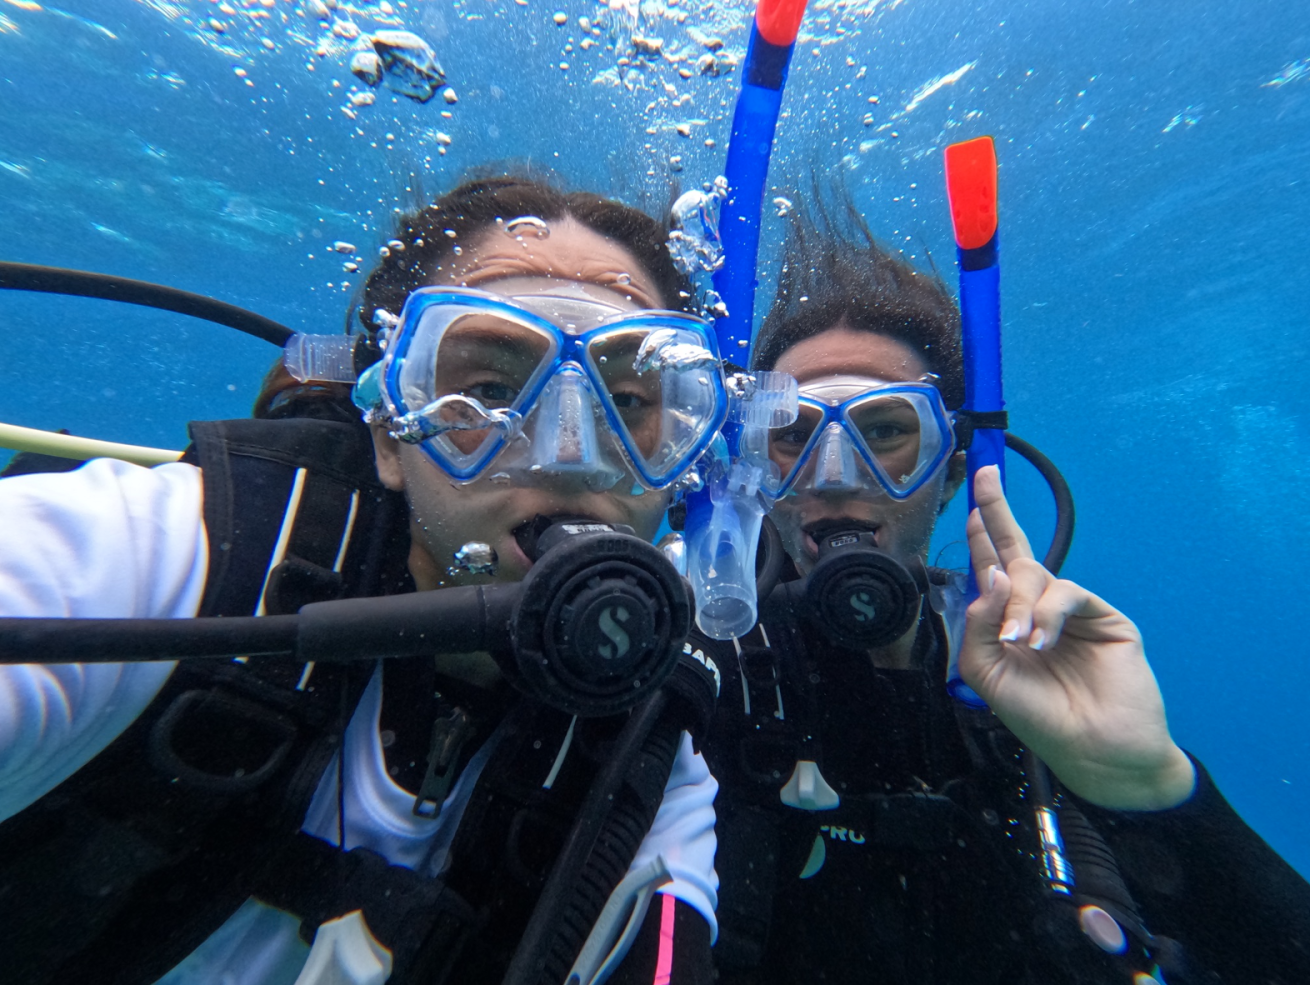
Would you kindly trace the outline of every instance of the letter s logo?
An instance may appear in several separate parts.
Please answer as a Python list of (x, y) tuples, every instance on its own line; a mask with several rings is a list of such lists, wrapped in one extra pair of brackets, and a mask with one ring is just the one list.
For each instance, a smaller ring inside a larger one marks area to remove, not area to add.
[(856, 621), (863, 623), (874, 618), (876, 614), (868, 593), (862, 591), (851, 596), (849, 600), (851, 607), (859, 613), (855, 617)]
[(630, 650), (630, 637), (615, 621), (626, 622), (630, 617), (629, 611), (620, 606), (603, 609), (598, 621), (599, 629), (614, 645), (602, 644), (598, 646), (598, 652), (603, 659), (621, 659)]

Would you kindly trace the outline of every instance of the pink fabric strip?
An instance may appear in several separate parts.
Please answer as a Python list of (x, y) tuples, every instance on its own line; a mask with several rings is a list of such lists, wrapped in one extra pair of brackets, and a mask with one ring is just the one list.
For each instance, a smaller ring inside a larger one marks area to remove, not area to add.
[(656, 970), (653, 985), (669, 985), (671, 980), (674, 950), (674, 926), (676, 907), (676, 897), (666, 894), (660, 894), (662, 902), (660, 937)]

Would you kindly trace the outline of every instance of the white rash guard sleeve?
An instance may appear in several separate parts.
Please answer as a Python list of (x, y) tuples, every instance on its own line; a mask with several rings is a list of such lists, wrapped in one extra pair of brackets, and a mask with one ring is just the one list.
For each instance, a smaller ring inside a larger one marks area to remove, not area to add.
[(701, 754), (694, 751), (690, 735), (684, 732), (679, 750), (657, 814), (630, 867), (630, 872), (643, 867), (659, 854), (663, 855), (674, 881), (660, 891), (683, 901), (698, 911), (710, 925), (712, 941), (716, 940), (718, 927), (715, 913), (719, 881), (714, 866), (716, 847), (714, 800), (719, 787)]
[[(150, 469), (102, 458), (70, 472), (17, 476), (0, 480), (0, 616), (99, 618), (122, 617), (153, 618), (195, 616), (204, 588), (208, 562), (200, 470), (188, 464), (170, 464)], [(172, 672), (174, 663), (0, 665), (0, 820), (13, 815), (58, 785), (112, 742), (149, 704)]]

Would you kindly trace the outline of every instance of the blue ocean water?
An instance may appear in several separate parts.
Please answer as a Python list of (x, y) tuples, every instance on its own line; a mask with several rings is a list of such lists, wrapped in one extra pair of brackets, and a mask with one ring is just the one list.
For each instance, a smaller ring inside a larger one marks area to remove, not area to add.
[[(1310, 209), (1310, 7), (1267, 0), (1221, 5), (1105, 0), (1101, 3), (812, 0), (795, 58), (776, 147), (770, 197), (798, 198), (819, 178), (840, 177), (878, 234), (953, 280), (953, 257), (942, 185), (941, 148), (950, 141), (993, 133), (1000, 158), (1006, 379), (1013, 426), (1063, 467), (1078, 499), (1078, 534), (1065, 572), (1126, 610), (1142, 627), (1178, 740), (1207, 764), (1233, 805), (1291, 862), (1310, 874), (1304, 819), (1310, 809), (1303, 556), (1310, 549), (1309, 290), (1303, 238)], [(89, 0), (0, 0), (0, 259), (82, 268), (156, 281), (223, 298), (305, 331), (339, 331), (362, 274), (346, 274), (335, 240), (356, 244), (362, 265), (386, 241), (392, 213), (451, 186), (472, 167), (506, 159), (655, 210), (720, 173), (750, 5), (696, 0), (411, 0), (405, 2)], [(180, 449), (188, 419), (246, 415), (274, 349), (209, 323), (105, 303), (6, 292), (1, 298), (0, 421)], [(417, 101), (359, 83), (349, 59), (377, 29), (412, 30), (431, 44), (458, 101)], [(1011, 484), (1018, 511), (1039, 543), (1051, 529), (1046, 493), (1016, 465)], [(952, 507), (938, 533), (948, 557), (957, 555), (964, 510)], [(782, 220), (769, 216), (763, 278), (775, 267)]]

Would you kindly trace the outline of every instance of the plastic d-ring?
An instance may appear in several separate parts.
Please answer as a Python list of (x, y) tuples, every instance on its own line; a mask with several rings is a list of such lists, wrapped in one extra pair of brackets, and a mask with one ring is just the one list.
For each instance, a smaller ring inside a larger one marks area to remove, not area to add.
[(962, 249), (975, 249), (985, 246), (995, 235), (998, 223), (997, 182), (997, 162), (993, 139), (989, 135), (950, 145), (945, 150), (945, 169), (948, 195), (956, 244)]
[(760, 0), (755, 17), (755, 24), (761, 37), (771, 44), (784, 47), (794, 44), (806, 7), (806, 0)]

